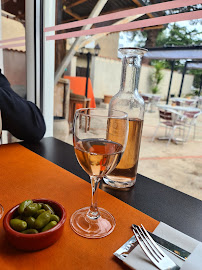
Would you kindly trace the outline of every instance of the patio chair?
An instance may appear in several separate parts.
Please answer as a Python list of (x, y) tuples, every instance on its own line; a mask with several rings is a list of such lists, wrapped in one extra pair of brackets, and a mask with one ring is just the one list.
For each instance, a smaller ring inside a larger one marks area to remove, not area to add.
[[(69, 119), (69, 123), (73, 124), (74, 115), (77, 108), (77, 105), (80, 105), (80, 108), (90, 108), (90, 103), (91, 99), (84, 96), (75, 94), (71, 92), (70, 95), (70, 102)], [(86, 133), (88, 129), (89, 130), (90, 123), (89, 122), (88, 117), (86, 117), (85, 129)]]
[(145, 110), (147, 113), (148, 109), (148, 108), (151, 104), (151, 99), (147, 96), (142, 95), (143, 100), (144, 100), (145, 106)]
[(181, 106), (181, 105), (180, 101), (172, 101), (172, 106)]
[(159, 96), (152, 96), (151, 99), (151, 103), (150, 108), (151, 106), (150, 112), (154, 112), (157, 104), (161, 99), (161, 97)]
[(188, 129), (187, 136), (186, 134), (185, 141), (187, 141), (188, 140), (190, 133), (192, 127), (194, 127), (193, 139), (194, 138), (195, 140), (195, 133), (197, 120), (198, 116), (202, 113), (200, 112), (191, 111), (189, 112), (184, 112), (184, 116), (186, 116), (185, 127), (189, 128)]
[[(167, 145), (169, 144), (171, 140), (174, 140), (175, 142), (179, 141), (184, 142), (184, 135), (185, 135), (184, 131), (184, 125), (186, 117), (187, 116), (182, 115), (177, 112), (173, 110), (165, 110), (159, 109), (159, 123), (156, 129), (152, 138), (152, 140), (153, 142), (156, 137), (156, 135), (159, 128), (161, 126), (165, 127), (165, 136), (160, 138), (163, 139), (168, 139), (168, 141)], [(174, 137), (174, 133), (176, 129), (176, 128), (183, 129), (183, 139), (181, 140), (178, 139)], [(170, 132), (168, 132), (168, 129), (170, 129)]]
[(84, 96), (75, 94), (71, 92), (70, 93), (70, 105), (69, 118), (69, 122), (72, 123), (73, 121), (75, 112), (77, 108), (77, 105), (80, 105), (80, 108), (89, 108), (90, 106), (90, 100), (92, 99), (87, 98)]
[(197, 100), (193, 101), (194, 100), (186, 100), (185, 102), (185, 106), (195, 107), (197, 102)]
[(69, 114), (69, 101), (70, 97), (69, 80), (62, 78), (60, 78), (54, 89), (54, 116), (53, 129), (53, 133), (54, 137), (66, 142), (67, 142), (69, 134), (69, 126), (68, 122)]

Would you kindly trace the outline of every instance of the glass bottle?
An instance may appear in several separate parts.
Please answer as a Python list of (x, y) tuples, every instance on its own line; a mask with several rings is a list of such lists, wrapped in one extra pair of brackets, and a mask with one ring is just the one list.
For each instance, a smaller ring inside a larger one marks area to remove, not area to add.
[(122, 66), (121, 83), (119, 92), (114, 96), (112, 98), (109, 105), (109, 112), (111, 109), (116, 110), (120, 110), (128, 113), (129, 121), (129, 129), (128, 140), (126, 148), (121, 160), (114, 170), (104, 177), (104, 182), (113, 187), (118, 188), (126, 188), (130, 187), (134, 185), (136, 181), (137, 170), (139, 157), (140, 146), (142, 133), (144, 114), (145, 109), (144, 105), (144, 101), (138, 92), (138, 87), (142, 57), (147, 50), (139, 48), (120, 48), (119, 51), (122, 55)]

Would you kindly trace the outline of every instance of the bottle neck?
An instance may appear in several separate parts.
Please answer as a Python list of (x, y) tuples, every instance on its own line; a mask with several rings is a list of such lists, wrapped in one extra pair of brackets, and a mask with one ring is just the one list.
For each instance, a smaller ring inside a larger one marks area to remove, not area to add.
[(138, 55), (134, 56), (129, 56), (131, 57), (124, 56), (122, 60), (122, 67), (121, 84), (120, 91), (126, 93), (134, 93), (137, 91), (138, 93), (138, 88), (140, 72), (141, 62), (141, 55)]

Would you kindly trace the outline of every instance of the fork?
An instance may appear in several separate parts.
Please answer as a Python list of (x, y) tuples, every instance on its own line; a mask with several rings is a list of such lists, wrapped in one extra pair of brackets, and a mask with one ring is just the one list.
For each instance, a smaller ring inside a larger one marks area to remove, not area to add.
[(155, 242), (150, 236), (142, 224), (141, 223), (141, 227), (139, 226), (136, 227), (138, 228), (134, 228), (133, 231), (138, 242), (140, 246), (144, 252), (154, 265), (158, 268), (162, 270), (169, 270), (167, 269), (174, 270), (178, 270), (181, 268), (173, 262), (159, 247)]

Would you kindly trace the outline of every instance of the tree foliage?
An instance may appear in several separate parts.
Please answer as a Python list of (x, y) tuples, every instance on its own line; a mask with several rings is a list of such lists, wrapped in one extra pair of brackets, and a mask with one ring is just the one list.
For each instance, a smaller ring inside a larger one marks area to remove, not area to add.
[[(181, 27), (177, 24), (176, 23), (174, 24), (170, 24), (167, 30), (160, 32), (158, 36), (156, 41), (156, 45), (160, 47), (167, 46), (186, 46), (201, 45), (202, 43), (202, 31), (200, 32), (194, 29), (195, 30), (190, 30), (185, 27)], [(187, 73), (193, 74), (194, 76), (194, 80), (193, 85), (195, 88), (199, 88), (200, 84), (202, 71), (200, 70), (187, 70)], [(186, 61), (175, 61), (175, 70), (179, 70), (181, 71), (183, 70), (184, 62)], [(168, 61), (164, 60), (164, 64), (166, 68), (169, 68), (170, 64)]]
[[(170, 28), (168, 27), (171, 25), (167, 24), (163, 29), (156, 29), (155, 27), (152, 29), (137, 31), (132, 32), (132, 37), (129, 39), (136, 39), (138, 38), (140, 44), (142, 45), (141, 39), (142, 40), (145, 41), (144, 45), (142, 46), (147, 47), (153, 47), (157, 46), (157, 37), (160, 35), (164, 35), (165, 33), (164, 29)], [(167, 10), (155, 13), (155, 16), (163, 16), (180, 13), (197, 11), (198, 10), (202, 10), (202, 4), (198, 4), (196, 5), (190, 6), (186, 6), (179, 8)], [(159, 0), (142, 0), (142, 3), (143, 1), (145, 5), (159, 4)], [(202, 25), (202, 19), (197, 19), (199, 20), (194, 20), (190, 21), (190, 25), (194, 25), (199, 24), (197, 25)], [(188, 37), (185, 41), (189, 44), (184, 43), (184, 45), (192, 45), (191, 41)], [(160, 2), (165, 2), (172, 1), (174, 0), (161, 0)], [(181, 29), (180, 31), (183, 36), (183, 31), (186, 32), (186, 28), (185, 30)], [(192, 36), (196, 33), (197, 35), (197, 31), (192, 33), (188, 33)], [(184, 40), (181, 37), (182, 41)], [(195, 42), (194, 45), (196, 45)]]
[(160, 61), (154, 61), (153, 64), (154, 70), (151, 75), (150, 80), (151, 78), (151, 90), (153, 94), (155, 94), (160, 91), (159, 86), (160, 82), (162, 81), (163, 77), (162, 69), (164, 68), (164, 63)]
[[(181, 27), (178, 23), (170, 24), (166, 25), (163, 29), (152, 29), (144, 31), (145, 30), (139, 31), (134, 31), (129, 38), (137, 41), (136, 46), (151, 48), (150, 47), (184, 46), (188, 46), (201, 45), (202, 43), (202, 19), (198, 20), (194, 20), (190, 21), (190, 25), (198, 25), (198, 28), (194, 30), (189, 29), (189, 27)], [(202, 4), (191, 6), (186, 6), (179, 8), (163, 11), (165, 12), (157, 12), (157, 15), (160, 16), (175, 14), (179, 13), (190, 12), (202, 9)], [(202, 74), (202, 70), (188, 70), (187, 72), (194, 75), (194, 87), (199, 88)], [(170, 69), (170, 62), (166, 60), (161, 60), (157, 61), (152, 59), (151, 65), (155, 67), (157, 62), (161, 63), (160, 65), (164, 66), (164, 68)], [(183, 69), (185, 60), (183, 61), (175, 61), (175, 65), (174, 69), (182, 71)], [(142, 0), (146, 5), (155, 4), (159, 3), (159, 0)], [(173, 1), (171, 0), (160, 0), (162, 2)], [(150, 60), (145, 58), (148, 62)]]
[(157, 47), (168, 46), (186, 46), (199, 45), (202, 43), (202, 39), (200, 36), (202, 33), (202, 31), (200, 32), (195, 29), (194, 30), (190, 30), (186, 27), (184, 26), (180, 26), (176, 23), (172, 24), (169, 24), (166, 30), (161, 31), (158, 36), (156, 40), (156, 45)]
[(193, 75), (194, 75), (194, 79), (193, 84), (194, 88), (195, 88), (199, 89), (201, 84), (202, 78), (202, 70), (197, 69), (193, 69), (188, 72)]

